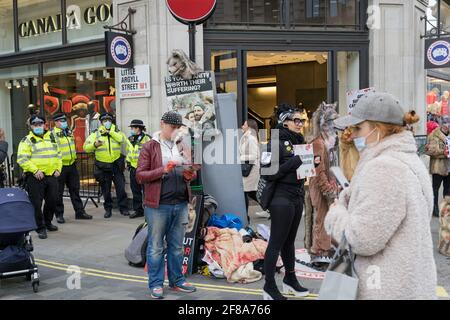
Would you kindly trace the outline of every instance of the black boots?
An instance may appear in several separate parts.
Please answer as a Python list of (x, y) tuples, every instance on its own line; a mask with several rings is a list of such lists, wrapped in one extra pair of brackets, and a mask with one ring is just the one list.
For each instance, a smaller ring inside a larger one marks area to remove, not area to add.
[(47, 232), (45, 228), (41, 228), (43, 229), (40, 229), (36, 231), (38, 234), (39, 239), (47, 239)]
[(309, 290), (301, 286), (296, 276), (295, 272), (286, 272), (285, 276), (283, 280), (283, 291), (284, 293), (289, 295), (293, 295), (297, 297), (304, 297), (309, 295)]
[(112, 214), (112, 210), (106, 210), (104, 216), (104, 218), (109, 219), (107, 218), (111, 218)]
[(128, 210), (124, 210), (119, 213), (124, 216), (129, 216), (130, 215)]
[(130, 214), (129, 218), (132, 219), (138, 218), (139, 217), (143, 217), (144, 215), (144, 213), (142, 212), (137, 211), (133, 212), (132, 214)]
[(77, 214), (75, 218), (77, 220), (89, 220), (93, 218), (92, 216), (87, 214), (85, 212), (81, 214)]
[(263, 289), (263, 299), (266, 300), (287, 300), (287, 298), (282, 295), (277, 287), (275, 282), (270, 281), (266, 281), (266, 282)]
[(50, 223), (51, 224), (46, 224), (46, 227), (47, 231), (51, 232), (58, 231), (58, 227), (57, 227), (54, 225)]
[(58, 215), (57, 217), (56, 215), (56, 219), (57, 223), (62, 224), (66, 223), (65, 222), (65, 220), (63, 216), (62, 215)]

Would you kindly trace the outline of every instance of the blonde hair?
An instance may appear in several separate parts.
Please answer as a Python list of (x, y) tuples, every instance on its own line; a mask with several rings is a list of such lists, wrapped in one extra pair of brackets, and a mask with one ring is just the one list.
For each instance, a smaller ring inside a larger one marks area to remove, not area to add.
[(405, 113), (404, 118), (403, 117), (404, 125), (403, 126), (392, 124), (385, 123), (381, 122), (369, 121), (367, 122), (372, 126), (370, 127), (375, 127), (379, 129), (381, 139), (388, 137), (392, 135), (400, 133), (406, 130), (406, 125), (412, 124), (417, 122), (421, 119), (415, 114), (414, 110), (409, 112)]

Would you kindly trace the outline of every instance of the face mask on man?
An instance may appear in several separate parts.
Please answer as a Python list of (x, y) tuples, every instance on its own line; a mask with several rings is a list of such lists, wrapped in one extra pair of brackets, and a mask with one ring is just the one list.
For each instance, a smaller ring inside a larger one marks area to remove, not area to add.
[(360, 153), (364, 151), (367, 147), (367, 138), (374, 133), (377, 128), (374, 128), (369, 134), (363, 137), (361, 137), (353, 139), (355, 146)]
[(37, 127), (33, 129), (33, 132), (34, 134), (39, 136), (44, 134), (44, 128), (42, 127)]
[(107, 121), (104, 123), (104, 126), (107, 130), (111, 129), (112, 125), (112, 122), (111, 121)]
[(62, 130), (66, 130), (68, 128), (68, 124), (65, 120), (64, 122), (61, 122), (61, 128)]

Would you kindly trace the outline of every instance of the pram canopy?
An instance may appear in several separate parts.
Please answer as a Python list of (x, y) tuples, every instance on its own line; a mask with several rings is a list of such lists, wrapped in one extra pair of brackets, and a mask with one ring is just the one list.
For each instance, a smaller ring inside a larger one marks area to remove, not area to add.
[(16, 188), (4, 188), (0, 190), (0, 234), (5, 234), (25, 232), (36, 230), (37, 226), (35, 221), (34, 208), (28, 197), (27, 193), (24, 190)]

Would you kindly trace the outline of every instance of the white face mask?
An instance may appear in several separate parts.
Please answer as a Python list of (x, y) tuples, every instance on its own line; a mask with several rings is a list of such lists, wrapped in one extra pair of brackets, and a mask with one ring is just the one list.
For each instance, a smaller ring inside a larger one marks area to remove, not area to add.
[[(368, 147), (367, 142), (367, 138), (374, 133), (376, 129), (377, 131), (377, 128), (374, 128), (369, 134), (364, 137), (361, 137), (353, 139), (355, 146), (360, 153), (362, 152)], [(379, 140), (379, 134), (378, 132), (378, 136), (377, 143)]]

